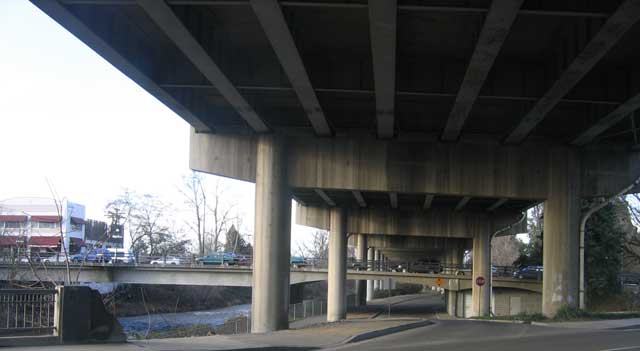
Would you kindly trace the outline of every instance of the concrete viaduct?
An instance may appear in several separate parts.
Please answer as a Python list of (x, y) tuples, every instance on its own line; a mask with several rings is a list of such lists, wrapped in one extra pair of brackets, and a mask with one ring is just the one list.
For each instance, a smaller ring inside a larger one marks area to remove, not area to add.
[[(521, 216), (522, 211), (544, 202), (544, 268), (541, 312), (551, 317), (563, 306), (577, 306), (581, 288), (579, 227), (582, 199), (612, 195), (631, 184), (640, 174), (636, 112), (640, 103), (640, 0), (577, 1), (481, 0), (448, 2), (397, 0), (324, 0), (312, 1), (258, 0), (31, 0), (34, 4), (192, 125), (189, 166), (196, 170), (256, 183), (252, 331), (263, 332), (287, 328), (291, 207), (291, 198), (296, 201), (296, 223), (330, 230), (327, 319), (334, 321), (346, 317), (345, 297), (347, 233), (357, 238), (359, 258), (384, 259), (385, 251), (399, 255), (411, 246), (394, 247), (394, 243), (426, 238), (448, 243), (433, 248), (438, 255), (460, 263), (464, 250), (473, 250), (473, 277), (491, 277), (490, 243), (492, 235)], [(491, 278), (483, 288), (473, 283), (473, 314), (489, 314)], [(359, 300), (364, 297), (364, 283), (359, 284)]]
[[(183, 285), (252, 287), (252, 268), (226, 268), (166, 266), (162, 267), (152, 266), (138, 266), (86, 265), (81, 268), (71, 266), (72, 279), (82, 282), (138, 284), (167, 285)], [(443, 274), (427, 274), (396, 272), (368, 271), (354, 271), (348, 270), (347, 278), (353, 280), (372, 280), (393, 279), (397, 281), (432, 286), (437, 286), (438, 280), (446, 290), (458, 291), (471, 289), (472, 284), (470, 276), (459, 276)], [(46, 266), (35, 266), (33, 270), (23, 268), (16, 271), (16, 266), (6, 265), (0, 265), (0, 280), (9, 281), (50, 281), (65, 282), (66, 267), (62, 265)], [(327, 269), (291, 269), (289, 285), (303, 284), (327, 280)], [(542, 293), (541, 281), (507, 278), (493, 278), (493, 287), (509, 288)]]

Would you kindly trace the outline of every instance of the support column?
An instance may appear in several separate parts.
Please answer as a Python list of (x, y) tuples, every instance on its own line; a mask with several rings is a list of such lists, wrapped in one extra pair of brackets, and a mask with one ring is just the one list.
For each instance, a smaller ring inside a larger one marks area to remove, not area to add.
[[(491, 286), (491, 261), (490, 232), (488, 226), (484, 230), (475, 233), (473, 240), (473, 263), (472, 268), (473, 272), (472, 277), (472, 316), (487, 316), (490, 314)], [(483, 276), (485, 283), (483, 286), (476, 285), (476, 279)]]
[(259, 135), (257, 143), (256, 180), (255, 193), (255, 234), (253, 260), (253, 274), (251, 320), (253, 333), (264, 333), (288, 328), (288, 319), (290, 268), (290, 249), (291, 195), (287, 184), (286, 151), (285, 141), (274, 135)]
[[(367, 236), (364, 234), (357, 234), (357, 239), (356, 258), (360, 263), (361, 266), (367, 259)], [(358, 280), (356, 283), (356, 306), (365, 306), (367, 299), (367, 280)]]
[(337, 208), (332, 208), (330, 214), (330, 235), (329, 239), (328, 280), (327, 309), (327, 321), (332, 322), (341, 320), (346, 318), (346, 268), (347, 246), (347, 217), (345, 209)]
[[(373, 267), (374, 255), (375, 248), (371, 247), (369, 247), (367, 251), (367, 270), (369, 271), (373, 271)], [(366, 300), (369, 301), (373, 300), (374, 296), (374, 280), (367, 280), (367, 291)]]
[(577, 307), (578, 303), (579, 275), (579, 223), (580, 219), (579, 172), (580, 167), (576, 157), (568, 150), (558, 150), (552, 154), (552, 159), (549, 174), (549, 195), (544, 205), (543, 260), (543, 279), (542, 312), (546, 317), (554, 317), (559, 309), (563, 306)]
[[(454, 240), (451, 245), (449, 245), (447, 257), (449, 262), (447, 264), (451, 265), (449, 273), (453, 274), (459, 269), (460, 269), (459, 265), (463, 263), (464, 250), (460, 242)], [(447, 313), (453, 317), (457, 317), (457, 304), (458, 292), (453, 290), (447, 290)], [(475, 285), (474, 281), (471, 283)]]
[[(380, 271), (380, 265), (381, 251), (377, 249), (374, 252), (374, 271)], [(374, 290), (378, 290), (381, 289), (381, 281), (377, 279), (375, 280), (374, 281)]]

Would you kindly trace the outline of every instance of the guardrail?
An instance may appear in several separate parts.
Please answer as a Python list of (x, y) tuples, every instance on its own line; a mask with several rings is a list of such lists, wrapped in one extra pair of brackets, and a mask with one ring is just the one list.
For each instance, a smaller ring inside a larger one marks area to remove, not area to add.
[(0, 289), (0, 336), (31, 336), (54, 335), (56, 328), (56, 315), (55, 311), (56, 301), (56, 290), (32, 289)]
[[(70, 255), (68, 259), (73, 266), (86, 265), (90, 266), (101, 265), (136, 266), (144, 265), (169, 267), (178, 266), (186, 267), (205, 266), (243, 267), (251, 268), (253, 263), (252, 256), (227, 254), (228, 258), (218, 261), (208, 261), (200, 259), (197, 255), (137, 255), (121, 253), (110, 256), (82, 255)], [(353, 258), (347, 258), (347, 269), (360, 271), (369, 270), (377, 271), (440, 274), (467, 276), (472, 274), (472, 264), (456, 264), (445, 262), (371, 260), (360, 260)], [(532, 266), (529, 270), (511, 266), (492, 266), (492, 277), (509, 277), (532, 280), (542, 280), (542, 267)], [(49, 256), (33, 255), (29, 257), (21, 256), (0, 256), (0, 263), (50, 265), (57, 265), (66, 264), (67, 258), (61, 255), (53, 255)], [(298, 257), (291, 257), (291, 267), (298, 269), (321, 269), (329, 267), (326, 259)]]
[[(326, 300), (304, 300), (300, 303), (292, 304), (289, 305), (289, 322), (297, 321), (312, 317), (326, 314)], [(219, 335), (239, 334), (250, 333), (251, 331), (251, 320), (250, 316), (245, 316), (241, 317), (238, 317), (227, 320), (225, 323), (214, 328), (215, 333)]]

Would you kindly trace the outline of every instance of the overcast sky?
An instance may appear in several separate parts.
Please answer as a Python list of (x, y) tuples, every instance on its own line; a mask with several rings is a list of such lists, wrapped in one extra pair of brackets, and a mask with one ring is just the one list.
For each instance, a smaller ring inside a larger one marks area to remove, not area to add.
[[(0, 170), (0, 200), (13, 197), (34, 196), (50, 197), (46, 178), (54, 185), (59, 195), (86, 206), (87, 218), (102, 219), (105, 205), (126, 188), (142, 193), (152, 193), (175, 205), (181, 206), (182, 199), (177, 189), (183, 175), (188, 174), (188, 124), (55, 22), (26, 0), (0, 0), (0, 117), (0, 152), (2, 159)], [(249, 232), (253, 231), (254, 184), (221, 178), (229, 189), (227, 195), (239, 202), (239, 209)], [(296, 241), (308, 237), (309, 229), (294, 227), (292, 249), (297, 246)]]

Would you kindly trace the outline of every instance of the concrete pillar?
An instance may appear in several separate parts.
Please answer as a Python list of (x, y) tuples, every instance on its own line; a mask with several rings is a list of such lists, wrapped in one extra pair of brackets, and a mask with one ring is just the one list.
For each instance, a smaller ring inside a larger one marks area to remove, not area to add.
[(328, 270), (327, 318), (327, 321), (332, 322), (341, 320), (346, 318), (346, 268), (347, 246), (347, 215), (345, 209), (337, 208), (332, 208), (330, 214), (330, 226)]
[(253, 279), (252, 292), (251, 329), (253, 333), (264, 333), (288, 328), (288, 308), (289, 304), (291, 199), (290, 191), (287, 184), (286, 153), (286, 147), (283, 140), (278, 138), (274, 135), (259, 135), (257, 143), (256, 180), (255, 193), (255, 235), (253, 257)]
[(395, 279), (390, 279), (390, 289), (395, 289), (396, 287), (396, 283)]
[[(485, 230), (475, 233), (473, 240), (473, 263), (472, 268), (473, 272), (472, 277), (472, 316), (487, 316), (490, 312), (491, 288), (491, 262), (490, 233), (488, 226)], [(476, 284), (476, 279), (483, 276), (485, 283), (482, 287)]]
[[(380, 271), (380, 265), (381, 251), (377, 249), (374, 252), (374, 271)], [(376, 279), (375, 281), (374, 279), (374, 290), (378, 290), (381, 289), (381, 284), (380, 280)]]
[[(357, 234), (357, 238), (356, 259), (362, 263), (367, 260), (367, 236), (363, 234)], [(356, 283), (356, 306), (365, 306), (367, 299), (367, 280), (358, 280)]]
[(456, 309), (457, 303), (457, 293), (459, 292), (452, 290), (447, 290), (447, 312), (450, 316), (455, 317), (457, 313)]
[(580, 219), (579, 172), (580, 167), (576, 157), (570, 151), (560, 150), (552, 153), (551, 166), (549, 172), (549, 195), (544, 205), (543, 260), (543, 279), (542, 312), (546, 317), (554, 317), (560, 307), (565, 306), (577, 307), (578, 303), (579, 275), (579, 223)]
[[(369, 247), (367, 251), (367, 262), (368, 260), (367, 267), (368, 272), (373, 270), (373, 266), (374, 254), (375, 248), (371, 247)], [(371, 301), (374, 297), (374, 280), (367, 280), (367, 288), (366, 299), (367, 301)]]

